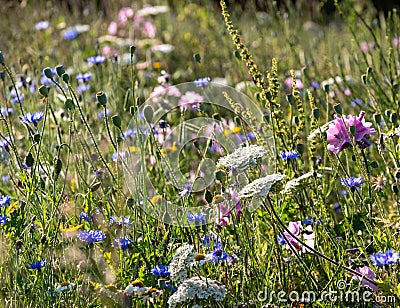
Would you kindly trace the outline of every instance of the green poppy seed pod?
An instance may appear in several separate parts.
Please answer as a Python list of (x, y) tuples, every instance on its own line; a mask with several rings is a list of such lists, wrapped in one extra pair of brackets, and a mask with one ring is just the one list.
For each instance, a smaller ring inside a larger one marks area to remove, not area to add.
[(320, 116), (320, 109), (318, 108), (314, 108), (312, 111), (312, 116), (313, 114), (314, 118), (318, 120)]
[(135, 203), (134, 199), (130, 198), (129, 197), (126, 201), (126, 206), (130, 208), (131, 208), (133, 207)]
[(4, 64), (5, 62), (5, 61), (2, 51), (0, 51), (0, 64)]
[(395, 172), (395, 176), (398, 180), (400, 177), (400, 169), (397, 169)]
[(198, 63), (202, 62), (201, 61), (201, 55), (198, 53), (197, 53), (193, 55), (194, 60)]
[(59, 77), (61, 77), (65, 72), (65, 67), (64, 69), (63, 65), (58, 65), (56, 68), (56, 72)]
[(381, 121), (382, 121), (382, 117), (380, 113), (375, 113), (373, 116), (374, 120), (376, 124), (380, 125)]
[(372, 73), (373, 71), (374, 70), (370, 67), (368, 67), (366, 73), (368, 75)]
[(386, 112), (385, 113), (386, 117), (389, 117), (389, 119), (392, 113), (392, 111), (388, 109), (384, 111)]
[(398, 116), (396, 112), (393, 112), (390, 117), (390, 120), (392, 124), (396, 124), (398, 120)]
[(122, 122), (120, 116), (116, 115), (112, 116), (112, 121), (115, 126), (120, 129), (121, 129), (121, 126)]
[(70, 110), (74, 108), (74, 104), (71, 98), (67, 98), (64, 104), (65, 107)]
[(221, 115), (218, 113), (214, 113), (212, 116), (212, 118), (216, 120), (221, 121)]
[(394, 184), (393, 183), (392, 188), (393, 193), (397, 195), (399, 191), (397, 186), (398, 185)]
[(102, 91), (98, 92), (97, 91), (96, 98), (100, 105), (105, 106), (106, 106), (107, 102), (107, 98), (105, 93)]
[(143, 114), (148, 124), (152, 123), (154, 112), (152, 107), (148, 105), (149, 106), (146, 106), (143, 110)]
[(66, 83), (68, 83), (70, 79), (70, 75), (68, 73), (64, 73), (63, 75), (62, 73), (62, 80)]
[(158, 288), (161, 289), (165, 289), (166, 285), (166, 280), (161, 278), (159, 279), (158, 280)]
[(48, 88), (44, 85), (41, 85), (38, 90), (41, 95), (47, 97), (49, 93), (49, 92)]
[(356, 126), (352, 125), (350, 127), (350, 132), (354, 137), (356, 134)]
[(342, 115), (342, 107), (340, 103), (337, 104), (333, 106), (334, 109), (337, 114)]
[(367, 83), (367, 75), (365, 74), (364, 73), (361, 77), (362, 83), (365, 84)]
[(242, 60), (242, 58), (240, 52), (237, 50), (235, 50), (233, 54), (234, 54), (234, 55), (238, 60)]
[(130, 48), (130, 52), (131, 56), (133, 56), (136, 50), (136, 46), (135, 45), (131, 45)]
[(272, 95), (270, 91), (269, 91), (265, 93), (266, 97), (269, 101), (272, 99)]
[(53, 74), (50, 68), (48, 67), (46, 67), (43, 71), (44, 75), (48, 78), (52, 78), (53, 76)]
[(5, 75), (6, 77), (5, 71), (0, 71), (0, 78), (3, 82), (5, 79)]
[(330, 89), (330, 88), (329, 84), (325, 84), (323, 87), (323, 89), (325, 93), (329, 93)]

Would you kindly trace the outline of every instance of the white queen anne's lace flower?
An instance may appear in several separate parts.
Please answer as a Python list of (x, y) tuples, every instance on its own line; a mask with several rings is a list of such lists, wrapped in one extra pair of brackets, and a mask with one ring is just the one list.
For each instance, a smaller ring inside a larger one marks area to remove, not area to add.
[(217, 167), (223, 167), (229, 169), (236, 169), (240, 171), (243, 171), (249, 168), (253, 168), (257, 166), (257, 160), (267, 154), (266, 150), (261, 146), (254, 145), (250, 145), (250, 146), (237, 149), (232, 153), (220, 158), (217, 163)]
[(183, 244), (183, 245), (178, 248), (170, 264), (169, 273), (170, 271), (170, 277), (172, 281), (182, 281), (186, 279), (187, 277), (187, 269), (188, 265), (192, 262), (195, 255), (196, 255), (193, 251), (193, 245), (190, 245), (186, 243)]
[(286, 177), (286, 175), (278, 174), (272, 174), (258, 179), (252, 182), (247, 185), (239, 192), (238, 197), (241, 198), (249, 198), (254, 196), (255, 195), (259, 195), (257, 196), (263, 197), (267, 196), (271, 188), (275, 183), (280, 181)]
[(196, 298), (202, 300), (208, 300), (213, 299), (216, 301), (220, 301), (224, 299), (226, 295), (226, 289), (224, 285), (220, 285), (218, 281), (212, 280), (204, 277), (200, 277), (196, 276), (183, 281), (174, 294), (172, 294), (168, 300), (169, 307), (172, 308), (176, 307), (180, 303), (185, 302), (189, 300), (193, 300)]
[(283, 194), (287, 193), (291, 193), (301, 186), (302, 186), (307, 183), (308, 183), (311, 178), (314, 178), (314, 176), (319, 178), (322, 177), (322, 174), (312, 172), (308, 172), (299, 177), (294, 179), (287, 182), (283, 191), (282, 192)]

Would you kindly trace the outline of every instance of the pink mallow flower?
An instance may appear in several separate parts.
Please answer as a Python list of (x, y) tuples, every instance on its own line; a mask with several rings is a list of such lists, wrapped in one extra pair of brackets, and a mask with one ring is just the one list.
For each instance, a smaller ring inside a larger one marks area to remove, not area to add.
[[(303, 226), (301, 221), (297, 221), (295, 222), (289, 222), (288, 230), (294, 235), (294, 237), (287, 231), (283, 232), (283, 235), (278, 235), (278, 243), (285, 246), (286, 249), (291, 250), (295, 250), (301, 253), (313, 253), (308, 247), (314, 248), (315, 239), (315, 235), (311, 225)], [(300, 240), (308, 246), (304, 246), (297, 240)]]
[(349, 115), (342, 118), (334, 114), (334, 119), (329, 125), (327, 132), (328, 149), (335, 154), (337, 154), (347, 147), (352, 145), (350, 137), (350, 127), (353, 126), (355, 127), (354, 137), (354, 141), (359, 144), (364, 148), (370, 145), (369, 141), (366, 139), (366, 135), (371, 135), (376, 133), (375, 128), (370, 128), (372, 124), (371, 122), (365, 122), (364, 116), (366, 112), (362, 111), (358, 117), (356, 116)]
[[(370, 267), (366, 266), (361, 266), (363, 267), (358, 267), (354, 270), (359, 273), (363, 276), (368, 278), (371, 280), (375, 281), (375, 274)], [(355, 280), (360, 281), (361, 281), (361, 285), (369, 288), (374, 291), (374, 292), (378, 290), (378, 289), (377, 285), (372, 283), (361, 277), (355, 274), (354, 273), (352, 278)]]

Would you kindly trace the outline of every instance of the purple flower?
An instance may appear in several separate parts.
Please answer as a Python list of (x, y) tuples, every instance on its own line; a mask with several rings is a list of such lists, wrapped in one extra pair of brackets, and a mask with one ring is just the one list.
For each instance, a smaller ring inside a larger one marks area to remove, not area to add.
[(112, 159), (114, 162), (123, 160), (127, 154), (127, 152), (116, 152), (112, 154)]
[(199, 94), (195, 92), (191, 91), (187, 91), (184, 95), (182, 95), (178, 103), (178, 104), (182, 111), (188, 109), (193, 110), (197, 110), (199, 105), (204, 101), (204, 97)]
[(110, 216), (110, 225), (117, 224), (115, 225), (122, 226), (120, 225), (131, 226), (132, 224), (132, 223), (129, 216), (121, 217), (114, 216)]
[(321, 223), (321, 221), (320, 220), (316, 220), (314, 217), (310, 217), (306, 219), (305, 219), (301, 222), (302, 224), (307, 226), (308, 225), (320, 225)]
[(8, 206), (9, 205), (11, 201), (11, 197), (9, 196), (0, 196), (0, 207)]
[(369, 279), (374, 281), (376, 276), (372, 269), (367, 266), (361, 266), (363, 267), (358, 267), (354, 270), (364, 276), (362, 277), (358, 276), (360, 275), (353, 274), (352, 278), (355, 280), (360, 281), (361, 281), (361, 285), (369, 288), (374, 291), (377, 291), (378, 289), (377, 285), (374, 284), (366, 280), (363, 277), (364, 277), (370, 278)]
[(82, 241), (84, 241), (90, 243), (98, 242), (104, 240), (106, 237), (105, 233), (103, 231), (99, 230), (84, 230), (86, 231), (82, 231), (78, 234), (78, 238)]
[(0, 224), (3, 224), (8, 220), (6, 216), (0, 216)]
[(373, 255), (370, 256), (370, 260), (375, 264), (379, 266), (383, 266), (387, 265), (396, 264), (400, 256), (399, 253), (398, 253), (392, 249), (390, 249), (384, 253), (377, 253)]
[(120, 249), (125, 250), (129, 248), (132, 242), (133, 241), (127, 238), (123, 237), (118, 239), (114, 239), (114, 246)]
[(213, 233), (208, 234), (203, 236), (202, 241), (203, 239), (203, 245), (209, 247), (213, 244), (213, 247), (216, 248), (221, 248), (222, 246), (222, 242), (221, 237)]
[(49, 26), (49, 22), (47, 21), (40, 21), (41, 22), (37, 22), (35, 25), (35, 29), (38, 30), (46, 30)]
[(314, 81), (314, 82), (311, 83), (311, 87), (314, 89), (318, 89), (319, 87), (319, 83)]
[(3, 116), (6, 116), (8, 114), (14, 114), (14, 109), (12, 108), (1, 107), (0, 112)]
[(208, 85), (208, 84), (211, 80), (211, 78), (209, 77), (203, 77), (205, 78), (201, 78), (194, 80), (194, 83), (196, 87), (203, 87), (207, 85)]
[(81, 74), (77, 74), (76, 79), (80, 82), (86, 82), (90, 80), (92, 76), (92, 74), (90, 73), (84, 73), (86, 74), (79, 73)]
[(78, 34), (78, 32), (74, 29), (69, 29), (64, 31), (64, 39), (67, 40), (72, 40), (76, 38), (77, 38)]
[(43, 117), (44, 113), (41, 111), (36, 112), (32, 113), (28, 113), (22, 116), (21, 121), (25, 123), (31, 123), (35, 124), (43, 119)]
[(32, 269), (36, 269), (38, 270), (42, 268), (46, 265), (46, 260), (39, 260), (41, 261), (34, 262), (29, 265), (30, 268)]
[(182, 197), (185, 197), (189, 195), (190, 195), (191, 190), (192, 186), (192, 183), (189, 182), (185, 184), (183, 190), (178, 194)]
[(190, 222), (205, 222), (206, 213), (187, 213), (187, 220)]
[(329, 124), (329, 128), (327, 131), (327, 139), (329, 143), (327, 148), (335, 154), (337, 154), (347, 147), (351, 145), (351, 141), (349, 132), (351, 127), (354, 127), (354, 140), (363, 147), (368, 147), (370, 144), (366, 138), (366, 135), (370, 135), (375, 134), (375, 129), (371, 128), (372, 122), (365, 122), (364, 116), (366, 112), (362, 111), (358, 117), (350, 115), (344, 117), (344, 121), (340, 116), (334, 115), (335, 119)]
[(78, 84), (77, 91), (77, 92), (82, 93), (87, 91), (90, 90), (90, 85), (88, 84), (80, 84), (79, 86)]
[(338, 212), (338, 214), (342, 212), (340, 205), (338, 202), (335, 202), (333, 205), (333, 209), (337, 214)]
[(103, 110), (105, 109), (101, 110), (102, 111), (98, 112), (98, 118), (100, 119), (106, 117), (104, 116), (108, 116), (110, 115), (110, 111), (109, 109)]
[(217, 247), (219, 248), (215, 248), (212, 252), (211, 251), (208, 255), (209, 260), (210, 258), (210, 262), (216, 263), (216, 262), (220, 261), (224, 261), (226, 260), (228, 256), (226, 252), (220, 247)]
[(159, 277), (169, 277), (170, 275), (169, 268), (171, 268), (167, 265), (157, 265), (157, 266), (151, 269), (151, 272), (154, 276)]
[(4, 148), (8, 146), (10, 142), (10, 137), (6, 137), (5, 139), (0, 139), (0, 148)]
[(12, 104), (16, 104), (23, 101), (24, 99), (24, 94), (21, 93), (19, 89), (12, 88), (9, 93), (6, 94), (6, 98), (9, 99)]
[(295, 159), (299, 157), (299, 155), (296, 151), (290, 150), (292, 151), (283, 152), (282, 150), (279, 154), (279, 156), (284, 160), (288, 160)]
[(88, 62), (94, 65), (98, 65), (102, 63), (106, 60), (106, 57), (102, 55), (97, 55), (99, 56), (95, 56), (87, 58), (87, 62)]
[(303, 247), (298, 241), (297, 238), (302, 240), (309, 247), (314, 248), (315, 236), (311, 226), (303, 227), (301, 221), (294, 222), (289, 222), (288, 230), (296, 237), (294, 237), (288, 232), (283, 232), (283, 235), (278, 236), (277, 240), (280, 245), (286, 245), (286, 249), (293, 249), (304, 252), (308, 252), (310, 251), (307, 247)]
[(361, 186), (364, 182), (360, 175), (359, 177), (355, 178), (355, 177), (346, 178), (342, 178), (341, 180), (341, 184), (344, 186), (348, 186), (350, 188), (357, 187)]

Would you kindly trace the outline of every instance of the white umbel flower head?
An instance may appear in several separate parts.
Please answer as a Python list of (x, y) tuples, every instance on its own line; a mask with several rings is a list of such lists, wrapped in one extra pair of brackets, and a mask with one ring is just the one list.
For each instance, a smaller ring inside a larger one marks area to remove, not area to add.
[(216, 301), (220, 301), (224, 299), (226, 295), (226, 289), (224, 285), (220, 285), (218, 281), (212, 280), (204, 277), (200, 277), (196, 276), (183, 281), (174, 294), (172, 294), (168, 300), (169, 307), (172, 308), (176, 307), (180, 303), (185, 302), (189, 300), (193, 300), (196, 298), (200, 300), (208, 300), (213, 299)]
[(195, 255), (196, 255), (193, 251), (193, 245), (189, 245), (188, 243), (184, 243), (183, 245), (178, 248), (170, 264), (169, 273), (170, 271), (170, 277), (172, 281), (184, 281), (187, 277), (187, 268), (192, 261)]
[(272, 174), (258, 179), (252, 182), (247, 185), (238, 193), (238, 197), (241, 198), (249, 198), (254, 196), (255, 195), (259, 195), (257, 196), (263, 197), (267, 196), (271, 188), (275, 183), (280, 181), (286, 177), (286, 175), (278, 174)]
[(237, 149), (232, 153), (220, 158), (217, 162), (217, 167), (221, 168), (233, 169), (241, 171), (244, 171), (249, 168), (253, 168), (257, 166), (257, 160), (267, 154), (266, 150), (261, 146), (253, 145), (249, 145), (251, 146), (244, 147)]
[(322, 177), (322, 174), (312, 172), (308, 172), (299, 177), (294, 179), (287, 182), (283, 191), (282, 192), (283, 194), (287, 193), (291, 193), (301, 186), (302, 186), (307, 183), (309, 179), (314, 178), (314, 175), (319, 178)]

